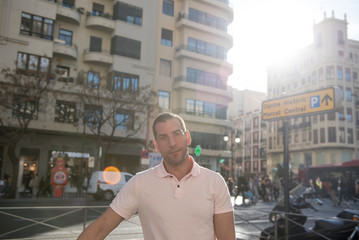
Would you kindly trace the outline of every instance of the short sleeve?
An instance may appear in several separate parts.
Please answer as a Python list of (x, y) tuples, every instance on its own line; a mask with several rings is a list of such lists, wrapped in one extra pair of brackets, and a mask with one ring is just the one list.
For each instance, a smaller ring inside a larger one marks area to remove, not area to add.
[(136, 189), (136, 181), (137, 175), (136, 175), (129, 180), (120, 191), (114, 199), (110, 205), (110, 206), (117, 214), (126, 219), (128, 219), (137, 212), (138, 206), (137, 194)]
[(215, 206), (214, 210), (214, 214), (219, 214), (228, 212), (232, 212), (233, 210), (232, 204), (229, 193), (226, 183), (221, 175), (217, 174), (216, 178), (215, 187), (214, 202)]

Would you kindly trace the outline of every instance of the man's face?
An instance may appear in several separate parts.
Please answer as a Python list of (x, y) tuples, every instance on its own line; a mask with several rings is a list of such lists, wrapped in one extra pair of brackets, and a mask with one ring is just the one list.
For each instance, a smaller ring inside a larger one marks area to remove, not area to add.
[(190, 136), (188, 131), (186, 132), (182, 129), (179, 120), (175, 119), (170, 119), (165, 122), (161, 122), (157, 123), (155, 127), (157, 134), (155, 144), (156, 142), (156, 148), (162, 155), (165, 162), (174, 166), (177, 166), (183, 163), (188, 154), (188, 146), (191, 142)]

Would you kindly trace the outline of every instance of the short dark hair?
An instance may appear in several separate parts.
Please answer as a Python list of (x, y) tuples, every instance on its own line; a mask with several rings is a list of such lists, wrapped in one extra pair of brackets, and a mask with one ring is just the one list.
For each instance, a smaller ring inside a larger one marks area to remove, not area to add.
[(156, 135), (157, 133), (155, 127), (159, 122), (165, 122), (171, 119), (175, 119), (179, 120), (179, 121), (181, 125), (183, 131), (186, 132), (186, 126), (184, 120), (178, 115), (173, 113), (167, 112), (163, 112), (165, 113), (162, 113), (156, 117), (153, 123), (152, 130), (153, 130), (153, 134), (156, 140)]

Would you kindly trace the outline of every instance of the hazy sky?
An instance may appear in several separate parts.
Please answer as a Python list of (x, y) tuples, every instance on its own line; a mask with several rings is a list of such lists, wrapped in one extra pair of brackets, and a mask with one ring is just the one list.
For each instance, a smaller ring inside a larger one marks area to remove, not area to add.
[(348, 25), (348, 39), (359, 40), (359, 0), (231, 0), (231, 4), (234, 10), (234, 20), (229, 26), (229, 32), (233, 37), (233, 47), (228, 54), (228, 61), (233, 64), (233, 73), (229, 78), (228, 84), (240, 90), (247, 89), (263, 92), (266, 92), (267, 86), (267, 67), (270, 63), (283, 58), (290, 53), (310, 45), (313, 41), (313, 22), (318, 23), (323, 20), (325, 11), (327, 18), (332, 17), (332, 10), (336, 19), (344, 19), (344, 14), (346, 14)]

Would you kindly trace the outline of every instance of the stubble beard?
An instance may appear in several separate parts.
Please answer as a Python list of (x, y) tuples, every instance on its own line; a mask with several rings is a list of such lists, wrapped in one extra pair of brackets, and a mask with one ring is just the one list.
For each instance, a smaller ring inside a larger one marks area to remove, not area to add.
[(184, 163), (186, 158), (188, 158), (188, 147), (185, 148), (187, 149), (181, 149), (182, 151), (175, 154), (175, 156), (170, 156), (170, 154), (168, 154), (166, 158), (164, 160), (169, 164), (174, 167), (177, 167)]

